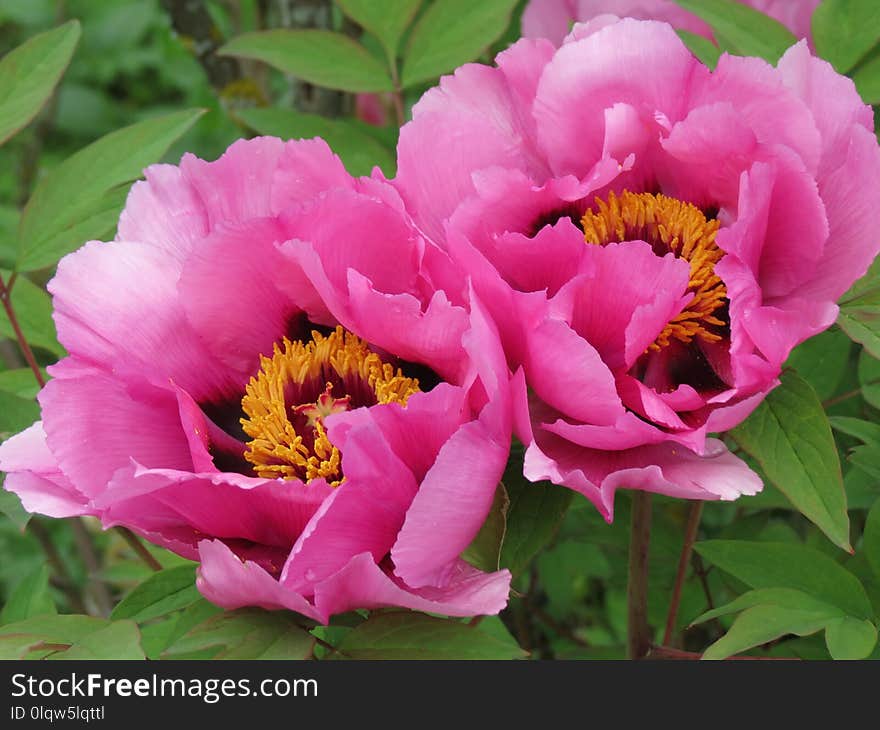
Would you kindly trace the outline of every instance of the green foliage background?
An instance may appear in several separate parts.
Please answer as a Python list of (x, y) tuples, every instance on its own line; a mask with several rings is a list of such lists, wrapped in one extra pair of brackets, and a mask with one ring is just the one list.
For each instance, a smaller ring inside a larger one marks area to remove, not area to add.
[[(59, 258), (90, 238), (110, 238), (128, 186), (144, 166), (161, 159), (175, 163), (185, 150), (212, 160), (238, 137), (262, 133), (290, 137), (323, 135), (355, 174), (367, 174), (375, 164), (391, 177), (398, 127), (422, 92), (462, 62), (490, 59), (517, 38), (523, 2), (447, 0), (217, 0), (194, 4), (206, 11), (199, 22), (180, 21), (172, 1), (14, 0), (0, 7), (0, 141), (0, 210), (0, 271), (38, 365), (45, 367), (65, 354), (55, 337), (46, 285)], [(513, 570), (515, 592), (503, 616), (465, 622), (400, 611), (360, 612), (336, 618), (331, 627), (316, 627), (293, 615), (252, 610), (224, 613), (201, 598), (194, 586), (194, 564), (150, 545), (146, 562), (124, 535), (89, 522), (28, 518), (14, 495), (0, 490), (0, 658), (622, 658), (626, 655), (627, 589), (630, 495), (618, 494), (614, 524), (608, 526), (584, 499), (556, 486), (526, 484), (518, 474), (518, 445), (488, 523), (464, 557), (481, 568)], [(880, 606), (880, 282), (877, 267), (842, 298), (839, 324), (793, 352), (780, 386), (748, 421), (725, 438), (765, 479), (764, 493), (732, 503), (706, 503), (699, 514), (686, 502), (654, 497), (649, 573), (648, 617), (660, 655), (719, 658), (734, 654), (812, 658), (880, 658), (876, 630)], [(814, 17), (815, 46), (841, 72), (852, 76), (867, 103), (880, 103), (880, 22), (872, 0), (825, 0)], [(728, 0), (680, 3), (712, 24), (719, 45), (682, 32), (693, 52), (712, 65), (722, 50), (775, 60), (794, 39), (781, 25)], [(0, 317), (0, 436), (6, 438), (37, 419), (36, 383), (8, 319)], [(686, 530), (699, 517), (695, 554), (685, 565), (680, 607), (664, 636)], [(371, 124), (358, 117), (357, 93), (376, 93), (384, 124)], [(8, 53), (27, 42), (28, 63)]]

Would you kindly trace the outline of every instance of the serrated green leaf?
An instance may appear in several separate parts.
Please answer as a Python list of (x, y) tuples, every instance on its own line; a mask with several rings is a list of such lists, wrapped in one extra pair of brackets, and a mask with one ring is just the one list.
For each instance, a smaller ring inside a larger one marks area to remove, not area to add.
[(140, 584), (117, 605), (111, 614), (111, 620), (130, 619), (140, 622), (155, 618), (185, 607), (198, 600), (200, 596), (195, 585), (195, 566), (183, 565), (156, 572)]
[(877, 12), (877, 0), (823, 0), (815, 10), (811, 18), (812, 34), (818, 55), (830, 62), (840, 74), (844, 74), (851, 70), (880, 40), (880, 16)]
[(504, 480), (510, 502), (507, 514), (506, 532), (501, 552), (500, 567), (507, 568), (515, 575), (519, 574), (531, 560), (552, 538), (558, 530), (572, 501), (573, 491), (547, 482), (531, 483), (522, 478), (521, 451), (514, 450)]
[(860, 660), (869, 657), (877, 642), (877, 628), (869, 621), (845, 616), (830, 621), (826, 627), (826, 644), (833, 659), (840, 660)]
[(438, 618), (419, 613), (395, 611), (373, 615), (366, 621), (348, 633), (337, 648), (338, 657), (353, 659), (515, 659), (525, 657), (526, 653), (509, 637), (499, 637), (495, 631), (491, 633), (480, 631), (479, 626), (473, 626), (458, 621)]
[(34, 118), (50, 96), (69, 63), (80, 37), (79, 21), (73, 20), (56, 28), (33, 37), (0, 59), (0, 145), (26, 125)]
[(856, 577), (824, 553), (806, 546), (787, 543), (756, 542), (741, 540), (710, 540), (697, 543), (694, 547), (700, 555), (713, 564), (754, 588), (790, 588), (802, 591), (813, 598), (835, 606), (851, 616), (858, 618), (872, 618), (873, 609), (863, 586)]
[(812, 634), (822, 629), (828, 620), (827, 616), (802, 609), (783, 607), (772, 605), (760, 605), (745, 610), (738, 616), (729, 630), (725, 635), (706, 649), (702, 658), (706, 660), (716, 660), (723, 659), (789, 634), (804, 636)]
[(705, 612), (693, 620), (690, 624), (695, 625), (723, 616), (761, 605), (770, 605), (784, 608), (804, 610), (817, 614), (825, 613), (829, 619), (841, 617), (845, 615), (840, 608), (816, 599), (800, 590), (785, 588), (763, 588), (746, 592), (728, 604)]
[(691, 52), (696, 56), (698, 60), (711, 69), (715, 68), (722, 53), (721, 49), (709, 39), (696, 33), (677, 28), (676, 32)]
[[(45, 349), (60, 358), (66, 354), (65, 350), (58, 342), (52, 317), (52, 302), (47, 292), (24, 276), (20, 276), (15, 282), (12, 293), (12, 302), (15, 313), (25, 338), (32, 347), (36, 346)], [(0, 335), (16, 340), (16, 334), (6, 314), (0, 314)], [(10, 272), (3, 270), (0, 273), (5, 281), (9, 282)]]
[(791, 370), (781, 377), (781, 385), (771, 392), (764, 401), (745, 422), (730, 432), (735, 441), (760, 464), (764, 472), (777, 488), (785, 494), (795, 507), (815, 524), (836, 544), (846, 550), (852, 550), (849, 541), (849, 520), (838, 454), (829, 423), (821, 403), (809, 384)]
[(678, 5), (700, 17), (710, 25), (722, 48), (738, 55), (760, 57), (774, 64), (790, 46), (797, 42), (796, 38), (784, 25), (748, 6), (732, 0), (674, 0)]
[(46, 659), (57, 660), (142, 660), (146, 658), (140, 643), (141, 638), (137, 624), (130, 620), (114, 621), (104, 628), (100, 629), (81, 638), (72, 644), (69, 649), (51, 655)]
[(146, 120), (106, 135), (62, 162), (39, 182), (24, 211), (19, 228), (17, 270), (26, 271), (52, 265), (63, 255), (91, 238), (96, 238), (106, 233), (109, 225), (114, 226), (127, 191), (123, 186), (140, 177), (144, 168), (160, 159), (174, 141), (187, 131), (202, 114), (204, 110), (186, 110)]
[(286, 139), (322, 137), (343, 162), (352, 175), (368, 175), (377, 164), (387, 176), (393, 176), (396, 163), (391, 152), (375, 138), (360, 130), (352, 120), (333, 120), (317, 115), (301, 113), (286, 109), (274, 108), (252, 108), (239, 110), (238, 116), (250, 127), (260, 134), (276, 136)]
[(407, 87), (436, 78), (477, 57), (505, 32), (517, 0), (483, 0), (476, 2), (469, 0), (435, 0), (422, 15), (414, 27), (407, 46), (402, 74), (402, 86)]
[(393, 90), (392, 82), (384, 66), (362, 46), (350, 38), (340, 33), (322, 30), (294, 30), (278, 29), (244, 34), (235, 38), (220, 49), (219, 54), (262, 61), (286, 73), (318, 86), (352, 92), (380, 92)]
[(176, 659), (190, 658), (239, 659), (306, 659), (311, 657), (315, 641), (314, 637), (297, 623), (293, 614), (252, 609), (246, 609), (222, 613), (211, 617), (191, 629), (183, 636), (172, 642), (162, 657)]
[(498, 571), (501, 552), (506, 530), (507, 514), (510, 505), (510, 501), (503, 482), (497, 487), (491, 508), (486, 520), (475, 538), (460, 557), (475, 567), (486, 572)]
[(396, 57), (400, 39), (412, 21), (421, 4), (421, 0), (336, 0), (338, 4), (347, 15), (368, 31), (377, 37), (392, 63)]
[(10, 624), (37, 616), (58, 613), (51, 596), (49, 586), (49, 570), (47, 565), (41, 565), (38, 569), (23, 578), (13, 590), (9, 596), (0, 614), (0, 624)]

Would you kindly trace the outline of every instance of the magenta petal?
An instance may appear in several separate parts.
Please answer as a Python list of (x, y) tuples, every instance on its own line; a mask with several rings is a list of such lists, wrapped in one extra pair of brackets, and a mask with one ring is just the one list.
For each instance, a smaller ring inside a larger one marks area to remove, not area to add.
[(394, 606), (451, 616), (495, 615), (507, 605), (511, 574), (506, 570), (486, 574), (459, 561), (445, 586), (441, 588), (411, 588), (382, 571), (367, 553), (354, 557), (344, 569), (316, 586), (315, 603), (322, 615), (328, 616), (359, 608), (373, 609)]
[(133, 458), (150, 467), (192, 470), (192, 459), (187, 441), (182, 429), (177, 400), (172, 391), (159, 389), (142, 383), (126, 385), (122, 380), (105, 375), (72, 379), (52, 379), (39, 395), (44, 417), (43, 423), (48, 445), (62, 472), (85, 494), (93, 497), (101, 492), (118, 469), (129, 466)]
[(315, 620), (326, 622), (328, 616), (320, 614), (303, 596), (281, 586), (275, 579), (255, 562), (240, 560), (221, 540), (204, 540), (199, 543), (199, 555), (200, 563), (196, 583), (199, 590), (208, 600), (227, 609), (234, 609), (246, 606), (258, 606), (269, 610), (286, 609), (295, 611)]
[(236, 393), (232, 372), (210, 355), (184, 315), (179, 287), (180, 264), (160, 249), (146, 244), (119, 242), (108, 243), (92, 242), (59, 262), (57, 273), (48, 286), (54, 296), (55, 320), (60, 340), (70, 353), (100, 367), (110, 363), (118, 373), (134, 373), (165, 385), (171, 379), (198, 399)]
[(29, 512), (60, 518), (89, 514), (93, 512), (88, 503), (88, 499), (71, 484), (69, 480), (60, 470), (47, 445), (42, 423), (37, 422), (26, 430), (4, 441), (0, 446), (0, 468), (6, 475), (3, 487), (19, 496), (25, 509)]
[(368, 415), (371, 409), (361, 409), (362, 417), (357, 425), (346, 429), (344, 439), (335, 438), (333, 420), (329, 418), (329, 438), (342, 450), (342, 469), (347, 478), (320, 507), (303, 531), (292, 550), (282, 575), (282, 584), (298, 591), (309, 592), (309, 587), (340, 570), (353, 555), (368, 551), (380, 562), (391, 548), (418, 487), (412, 473), (407, 466), (392, 450)]
[(180, 280), (180, 295), (188, 319), (213, 357), (237, 373), (242, 384), (259, 368), (259, 355), (271, 355), (273, 345), (289, 332), (291, 319), (298, 313), (297, 307), (275, 284), (291, 266), (274, 244), (286, 240), (285, 232), (274, 219), (258, 219), (239, 225), (222, 227), (200, 243), (186, 261)]

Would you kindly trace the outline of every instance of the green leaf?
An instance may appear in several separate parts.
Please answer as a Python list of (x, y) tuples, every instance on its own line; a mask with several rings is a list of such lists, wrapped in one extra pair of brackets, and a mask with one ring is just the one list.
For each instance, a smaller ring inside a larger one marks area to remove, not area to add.
[(4, 439), (27, 428), (40, 418), (40, 409), (36, 401), (31, 398), (23, 398), (0, 390), (0, 439)]
[(858, 378), (862, 391), (862, 397), (870, 404), (876, 408), (880, 408), (880, 361), (868, 353), (867, 350), (863, 350), (860, 354), (857, 371)]
[(347, 15), (372, 34), (376, 36), (386, 51), (389, 59), (393, 64), (396, 57), (400, 39), (411, 23), (421, 4), (421, 0), (337, 0), (337, 3)]
[(703, 36), (681, 29), (677, 29), (676, 32), (691, 52), (696, 56), (698, 60), (711, 69), (715, 68), (723, 51), (709, 39)]
[[(24, 367), (10, 370), (0, 371), (0, 391), (28, 399), (35, 399), (40, 389), (40, 386), (35, 377), (33, 371), (29, 368)], [(49, 379), (47, 374), (43, 368), (40, 372), (47, 381)]]
[(111, 619), (130, 619), (140, 622), (161, 616), (189, 605), (200, 597), (195, 585), (195, 566), (183, 565), (156, 572), (140, 584), (117, 605), (111, 614)]
[(747, 592), (728, 604), (705, 612), (692, 621), (691, 625), (699, 624), (716, 618), (745, 610), (757, 606), (775, 606), (787, 609), (805, 610), (817, 615), (824, 614), (830, 619), (843, 617), (844, 613), (837, 607), (816, 599), (800, 590), (785, 588), (763, 588)]
[(875, 443), (880, 446), (880, 424), (851, 417), (835, 416), (829, 419), (831, 425), (834, 430), (841, 432), (858, 439), (868, 444)]
[(29, 512), (25, 511), (19, 498), (15, 493), (6, 490), (2, 488), (2, 484), (5, 479), (5, 475), (0, 473), (0, 511), (13, 522), (18, 529), (23, 531), (27, 525), (31, 517)]
[(31, 651), (45, 644), (52, 645), (53, 651), (63, 651), (89, 635), (106, 628), (109, 624), (107, 620), (84, 615), (45, 615), (5, 625), (0, 627), (0, 659), (21, 659)]
[(140, 643), (140, 634), (137, 624), (129, 620), (114, 622), (105, 627), (83, 637), (77, 641), (65, 651), (54, 654), (46, 658), (56, 660), (142, 660), (146, 658)]
[[(850, 74), (860, 95), (865, 103), (875, 105), (880, 103), (880, 46), (868, 55), (864, 61)], [(875, 322), (873, 330), (875, 338), (877, 331)]]
[(49, 586), (49, 570), (47, 565), (42, 565), (35, 571), (24, 577), (13, 590), (0, 613), (0, 624), (9, 624), (33, 617), (48, 614), (56, 614), (57, 610), (51, 596)]
[(572, 500), (573, 492), (569, 489), (546, 482), (538, 483), (527, 482), (521, 475), (522, 461), (512, 452), (512, 459), (504, 478), (504, 482), (510, 502), (507, 514), (506, 532), (501, 552), (500, 567), (509, 569), (515, 575), (519, 574), (531, 560), (552, 538), (558, 530)]
[[(853, 340), (861, 344), (876, 358), (880, 358), (880, 259), (878, 257), (863, 277), (856, 282), (840, 299), (840, 312), (837, 323), (848, 335)], [(876, 72), (878, 91), (876, 102), (880, 102), (880, 62), (878, 62)], [(858, 80), (854, 77), (857, 84)]]
[(297, 624), (293, 614), (246, 609), (237, 611), (227, 612), (211, 617), (188, 632), (169, 647), (163, 655), (164, 658), (178, 658), (251, 659), (306, 659), (312, 656), (315, 640), (306, 630)]
[(19, 229), (17, 269), (21, 271), (32, 270), (52, 265), (62, 256), (91, 238), (98, 238), (113, 230), (128, 190), (120, 188), (139, 177), (143, 169), (161, 158), (173, 142), (188, 130), (202, 114), (202, 110), (186, 110), (146, 120), (106, 135), (64, 161), (41, 180), (25, 208)]
[(505, 32), (517, 0), (483, 0), (476, 2), (469, 0), (435, 0), (422, 15), (414, 27), (407, 46), (402, 74), (402, 86), (407, 87), (436, 78), (477, 57)]
[(754, 588), (793, 588), (804, 592), (813, 598), (835, 606), (851, 616), (858, 618), (871, 618), (874, 612), (864, 588), (858, 579), (826, 554), (806, 546), (788, 543), (756, 542), (741, 540), (710, 540), (697, 543), (694, 547), (700, 555), (718, 567)]
[(829, 399), (836, 393), (845, 375), (853, 344), (847, 334), (835, 327), (807, 340), (794, 349), (786, 362), (786, 366), (792, 368), (813, 387), (821, 401)]
[[(47, 292), (24, 276), (19, 276), (16, 281), (12, 293), (12, 303), (23, 334), (30, 345), (45, 349), (60, 358), (66, 354), (65, 350), (58, 342), (52, 317), (52, 302)], [(16, 340), (16, 334), (7, 316), (3, 313), (0, 317), (0, 335)], [(10, 271), (0, 271), (5, 281), (9, 281)], [(35, 380), (32, 373), (31, 379)]]
[(496, 489), (491, 508), (486, 520), (478, 533), (472, 542), (461, 555), (463, 559), (475, 567), (486, 572), (492, 572), (499, 569), (499, 563), (506, 530), (507, 514), (510, 505), (510, 501), (503, 482)]
[(840, 74), (844, 74), (851, 70), (863, 56), (876, 46), (880, 35), (880, 16), (877, 12), (877, 0), (824, 0), (815, 10), (811, 19), (813, 40), (819, 55), (830, 62)]
[(877, 642), (877, 628), (869, 621), (845, 616), (832, 620), (826, 627), (826, 644), (833, 659), (840, 660), (860, 660), (869, 657)]
[(322, 137), (343, 162), (350, 173), (356, 176), (370, 174), (374, 166), (378, 165), (387, 176), (393, 175), (395, 167), (394, 155), (376, 139), (358, 128), (353, 120), (332, 120), (318, 115), (308, 114), (277, 108), (252, 108), (240, 110), (237, 114), (246, 124), (260, 134), (280, 137), (284, 139)]
[(819, 631), (826, 625), (828, 618), (825, 614), (803, 609), (790, 608), (773, 605), (758, 605), (742, 612), (725, 635), (706, 649), (702, 658), (706, 660), (720, 660), (774, 640), (782, 636), (790, 634), (805, 636)]
[(763, 402), (745, 422), (730, 432), (735, 441), (760, 464), (764, 472), (777, 488), (784, 493), (798, 510), (817, 525), (833, 543), (851, 552), (846, 498), (837, 450), (828, 420), (821, 403), (810, 385), (791, 370), (783, 374), (780, 386), (773, 390)]
[(54, 29), (35, 36), (4, 56), (0, 62), (0, 145), (31, 121), (47, 101), (70, 61), (80, 36), (79, 21), (73, 20)]
[(380, 92), (393, 90), (392, 83), (383, 64), (368, 52), (364, 47), (345, 35), (325, 30), (294, 30), (279, 29), (239, 35), (221, 48), (219, 54), (262, 61), (286, 73), (318, 86), (352, 92)]
[(880, 579), (880, 499), (878, 499), (871, 508), (867, 515), (863, 538), (862, 548), (869, 563), (875, 575)]
[(700, 17), (711, 26), (715, 36), (722, 48), (738, 55), (760, 57), (772, 63), (776, 62), (790, 46), (796, 43), (797, 39), (784, 25), (748, 6), (732, 0), (675, 0), (678, 5)]
[(438, 618), (419, 613), (394, 611), (374, 615), (347, 634), (337, 648), (337, 654), (350, 659), (432, 659), (494, 659), (498, 660), (523, 658), (527, 655), (509, 636), (500, 638), (497, 632), (482, 632), (479, 627), (458, 621)]

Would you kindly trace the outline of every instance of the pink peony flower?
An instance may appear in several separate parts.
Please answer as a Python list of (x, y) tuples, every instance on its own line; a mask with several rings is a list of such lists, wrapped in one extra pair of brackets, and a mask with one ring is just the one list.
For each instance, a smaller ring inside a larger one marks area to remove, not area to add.
[[(685, 10), (672, 0), (530, 0), (523, 13), (522, 20), (522, 35), (528, 38), (546, 38), (558, 45), (562, 43), (573, 22), (585, 22), (603, 14), (667, 22), (677, 28), (712, 38), (711, 28), (697, 16)], [(788, 28), (798, 38), (810, 38), (812, 13), (822, 0), (736, 0), (777, 20)]]
[(436, 285), (454, 273), (444, 253), (424, 240), (410, 223), (393, 188), (382, 179), (352, 179), (322, 140), (291, 142), (262, 138), (236, 143), (212, 164), (187, 154), (179, 166), (156, 165), (132, 188), (113, 243), (92, 242), (62, 260), (51, 284), (58, 334), (71, 355), (50, 369), (53, 378), (40, 394), (43, 420), (0, 447), (0, 467), (28, 510), (55, 516), (96, 514), (105, 526), (126, 525), (153, 542), (200, 562), (198, 585), (206, 597), (224, 607), (288, 608), (321, 621), (346, 610), (394, 605), (452, 615), (496, 613), (506, 605), (510, 574), (480, 572), (458, 558), (484, 521), (508, 456), (510, 436), (509, 376), (497, 336), (477, 300), (449, 299)]
[(421, 98), (400, 138), (397, 188), (420, 226), (469, 270), (474, 288), (497, 322), (511, 367), (524, 373), (529, 398), (520, 383), (515, 430), (527, 446), (524, 471), (531, 480), (551, 479), (585, 494), (611, 520), (615, 489), (625, 487), (696, 499), (731, 499), (760, 490), (761, 481), (712, 434), (739, 424), (776, 384), (783, 363), (794, 345), (832, 325), (838, 313), (835, 301), (866, 269), (880, 247), (880, 156), (870, 108), (861, 102), (851, 81), (811, 55), (804, 40), (790, 49), (775, 68), (758, 59), (723, 55), (714, 73), (698, 62), (668, 24), (607, 17), (576, 28), (558, 51), (549, 41), (524, 39), (497, 57), (497, 66), (466, 65)]

